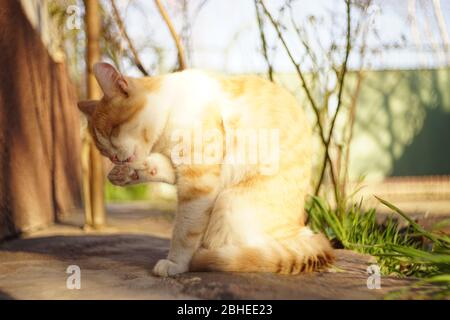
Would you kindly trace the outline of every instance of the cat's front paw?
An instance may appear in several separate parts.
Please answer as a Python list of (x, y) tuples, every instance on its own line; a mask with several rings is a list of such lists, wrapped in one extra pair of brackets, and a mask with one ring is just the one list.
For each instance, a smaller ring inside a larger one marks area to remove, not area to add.
[(156, 264), (153, 270), (154, 275), (162, 277), (166, 277), (171, 276), (178, 274), (183, 273), (188, 271), (188, 265), (185, 265), (177, 264), (167, 259), (160, 259)]
[(133, 169), (125, 165), (116, 165), (110, 172), (108, 175), (108, 179), (112, 184), (120, 186), (124, 186), (130, 184), (135, 181), (139, 179), (137, 172)]

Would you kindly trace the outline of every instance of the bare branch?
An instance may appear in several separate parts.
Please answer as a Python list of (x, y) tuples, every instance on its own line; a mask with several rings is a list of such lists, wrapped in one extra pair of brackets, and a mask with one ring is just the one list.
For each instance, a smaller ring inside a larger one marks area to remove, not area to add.
[[(417, 22), (416, 7), (416, 0), (408, 0), (408, 18), (411, 28), (411, 30), (415, 44), (416, 48), (418, 49), (422, 47), (422, 41), (419, 30)], [(426, 65), (426, 60), (423, 54), (423, 52), (420, 56), (421, 61), (422, 65)]]
[(260, 35), (263, 55), (268, 67), (268, 76), (271, 81), (273, 81), (273, 68), (268, 57), (266, 35), (265, 37), (263, 22), (258, 5), (258, 0), (255, 0), (255, 7), (257, 19)]
[[(327, 141), (325, 137), (324, 129), (321, 122), (320, 117), (320, 112), (314, 99), (306, 82), (306, 78), (301, 70), (299, 65), (294, 58), (281, 32), (280, 28), (278, 24), (270, 13), (262, 0), (258, 0), (266, 15), (269, 19), (275, 30), (289, 58), (294, 66), (297, 73), (301, 81), (302, 86), (312, 107), (316, 117), (317, 124), (319, 128), (320, 137), (324, 146), (328, 145)], [(337, 186), (336, 178), (334, 173), (333, 166), (329, 153), (327, 148), (325, 153), (325, 157), (328, 161), (330, 167), (331, 177), (334, 185)], [(323, 175), (320, 180), (321, 184), (323, 177)]]
[(113, 11), (117, 25), (118, 25), (120, 32), (127, 42), (129, 48), (133, 56), (133, 60), (137, 67), (141, 72), (144, 76), (149, 76), (149, 74), (144, 67), (137, 51), (134, 45), (125, 28), (124, 22), (120, 16), (118, 9), (116, 5), (115, 0), (110, 0)]
[[(339, 85), (338, 99), (336, 111), (332, 119), (328, 135), (328, 138), (325, 144), (325, 154), (322, 166), (321, 174), (317, 185), (315, 194), (318, 194), (321, 186), (326, 168), (327, 162), (329, 158), (329, 149), (337, 117), (341, 108), (342, 102), (342, 96), (344, 85), (345, 77), (347, 72), (347, 68), (348, 60), (351, 48), (351, 5), (350, 0), (346, 0), (347, 22), (346, 47), (345, 51), (345, 55), (340, 72), (338, 81)], [(335, 192), (338, 192), (336, 184), (335, 186)], [(336, 200), (340, 199), (336, 193)]]
[(435, 17), (438, 25), (441, 37), (443, 44), (445, 55), (445, 59), (447, 64), (450, 63), (450, 43), (448, 31), (444, 16), (443, 17), (440, 0), (433, 0), (433, 5)]
[(280, 28), (278, 24), (270, 13), (262, 0), (258, 0), (265, 13), (271, 22), (287, 54), (289, 58), (294, 66), (297, 73), (301, 81), (302, 86), (312, 107), (317, 119), (318, 125), (320, 129), (322, 140), (325, 144), (326, 141), (323, 128), (321, 123), (320, 118), (319, 110), (315, 101), (306, 82), (306, 79), (301, 70), (299, 65), (296, 61), (288, 46), (281, 32)]
[(193, 15), (192, 16), (192, 21), (194, 21), (195, 22), (200, 12), (207, 3), (210, 0), (203, 0), (196, 8), (194, 11)]
[(361, 86), (365, 75), (361, 68), (358, 72), (357, 77), (355, 91), (354, 91), (349, 110), (348, 125), (348, 129), (349, 131), (346, 143), (346, 149), (343, 162), (344, 162), (344, 171), (343, 180), (341, 186), (341, 195), (345, 194), (345, 190), (348, 180), (348, 174), (350, 154), (350, 145), (353, 138), (354, 128), (355, 118), (356, 120), (357, 101), (361, 90)]
[(300, 41), (304, 47), (310, 58), (313, 65), (316, 69), (319, 69), (319, 66), (317, 56), (313, 50), (312, 49), (307, 40), (302, 32), (301, 28), (296, 24), (293, 13), (292, 7), (290, 7), (290, 14), (291, 24), (292, 24), (297, 35)]
[[(346, 191), (346, 187), (349, 179), (349, 173), (348, 175), (350, 160), (350, 148), (353, 137), (357, 108), (357, 102), (361, 89), (362, 83), (364, 79), (365, 75), (363, 69), (365, 65), (366, 52), (367, 48), (367, 39), (369, 31), (370, 22), (363, 27), (361, 22), (367, 20), (363, 18), (359, 20), (355, 29), (355, 39), (361, 31), (361, 46), (359, 52), (361, 58), (357, 74), (356, 86), (354, 91), (352, 97), (351, 103), (349, 109), (349, 114), (346, 127), (348, 131), (347, 138), (345, 143), (346, 147), (343, 163), (344, 165), (344, 169), (343, 180), (341, 184), (341, 195), (345, 195)], [(371, 5), (372, 1), (371, 0), (366, 3), (365, 11), (367, 11), (367, 8)], [(346, 135), (345, 128), (344, 130), (344, 136)]]
[(179, 69), (182, 70), (186, 68), (187, 66), (185, 58), (183, 46), (182, 46), (180, 38), (175, 29), (173, 25), (169, 16), (164, 7), (161, 3), (160, 0), (154, 0), (157, 7), (170, 32), (173, 39), (175, 43), (178, 53), (178, 57)]

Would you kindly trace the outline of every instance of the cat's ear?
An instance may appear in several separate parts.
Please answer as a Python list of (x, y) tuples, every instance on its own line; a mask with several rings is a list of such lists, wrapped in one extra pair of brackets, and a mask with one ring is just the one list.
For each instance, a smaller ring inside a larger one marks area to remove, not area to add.
[(123, 95), (128, 96), (129, 92), (129, 88), (128, 83), (124, 76), (120, 73), (110, 64), (101, 62), (102, 63), (96, 63), (93, 67), (93, 71), (96, 78), (103, 92), (106, 97), (111, 98), (119, 94)]
[(78, 107), (88, 118), (91, 117), (95, 110), (95, 109), (99, 102), (98, 100), (87, 100), (83, 101), (80, 101), (77, 103)]

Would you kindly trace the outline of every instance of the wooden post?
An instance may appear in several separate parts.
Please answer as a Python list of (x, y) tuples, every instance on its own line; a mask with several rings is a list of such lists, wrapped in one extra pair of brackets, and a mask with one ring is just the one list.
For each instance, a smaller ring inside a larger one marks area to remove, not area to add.
[[(85, 156), (89, 158), (88, 175), (89, 186), (85, 188), (89, 195), (85, 193), (86, 224), (91, 227), (98, 229), (104, 227), (106, 223), (106, 219), (104, 203), (104, 177), (102, 165), (102, 159), (91, 138), (88, 138), (88, 150), (85, 150)], [(99, 40), (101, 27), (101, 23), (98, 0), (84, 0), (85, 8), (85, 20), (87, 47), (86, 58), (87, 80), (87, 95), (88, 99), (100, 99), (102, 94), (97, 82), (93, 73), (93, 65), (100, 60), (101, 56), (100, 51)]]
[(84, 229), (87, 230), (91, 229), (93, 225), (92, 217), (91, 194), (90, 171), (91, 173), (90, 164), (90, 157), (91, 139), (86, 128), (86, 131), (82, 140), (81, 158), (82, 176), (82, 184), (83, 198), (85, 218)]

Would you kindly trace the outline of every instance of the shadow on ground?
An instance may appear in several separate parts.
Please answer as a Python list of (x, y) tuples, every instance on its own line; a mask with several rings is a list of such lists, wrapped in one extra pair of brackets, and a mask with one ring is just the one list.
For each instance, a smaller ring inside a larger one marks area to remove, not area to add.
[(0, 290), (0, 300), (13, 300), (13, 297), (6, 293)]
[[(382, 279), (383, 290), (369, 290), (366, 285), (367, 275), (365, 271), (371, 257), (356, 254), (350, 251), (338, 250), (336, 266), (344, 271), (305, 274), (296, 276), (286, 276), (270, 274), (206, 273), (190, 273), (167, 279), (155, 278), (150, 271), (157, 260), (164, 257), (167, 252), (169, 244), (169, 240), (147, 235), (125, 234), (114, 235), (52, 236), (9, 241), (0, 246), (0, 289), (4, 292), (0, 297), (24, 299), (156, 299), (173, 298), (240, 299), (371, 299), (382, 298), (383, 294), (406, 283), (405, 281), (389, 278)], [(81, 270), (81, 290), (69, 290), (66, 286), (67, 279), (70, 275), (65, 272), (70, 265), (78, 265)]]

